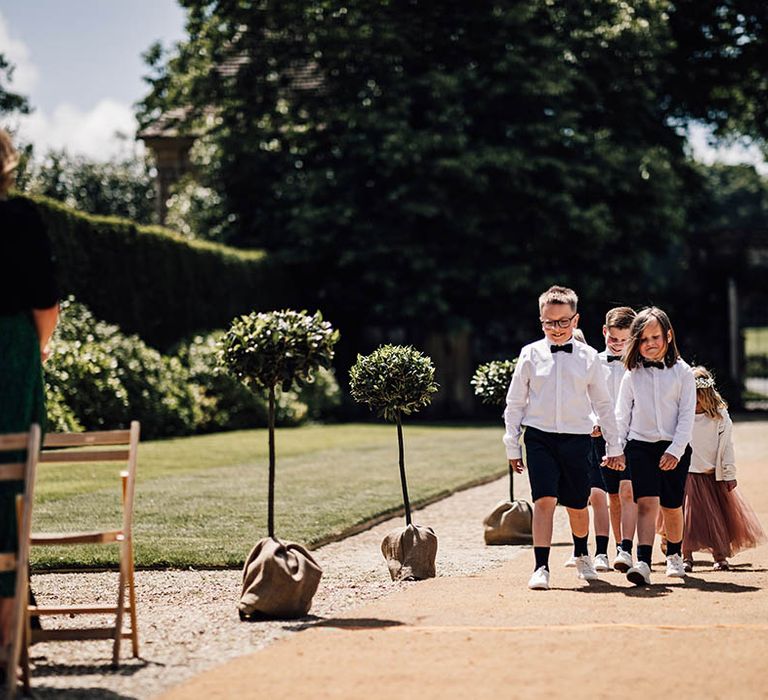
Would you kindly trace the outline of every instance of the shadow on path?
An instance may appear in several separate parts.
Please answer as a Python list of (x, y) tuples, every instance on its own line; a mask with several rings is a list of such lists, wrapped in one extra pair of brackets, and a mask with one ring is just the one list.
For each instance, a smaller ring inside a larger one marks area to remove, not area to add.
[(131, 676), (140, 671), (151, 666), (163, 667), (165, 664), (150, 661), (142, 658), (138, 659), (131, 659), (132, 663), (122, 663), (117, 667), (108, 662), (89, 664), (63, 664), (47, 662), (46, 657), (36, 657), (32, 656), (30, 660), (34, 663), (34, 669), (32, 673), (32, 679), (48, 676), (60, 677), (86, 675), (123, 676)]
[(400, 621), (375, 618), (321, 618), (312, 616), (312, 618), (304, 618), (304, 621), (296, 624), (283, 626), (283, 629), (293, 631), (302, 631), (306, 629), (322, 627), (329, 627), (339, 629), (355, 630), (374, 629), (401, 626), (406, 624)]
[(674, 582), (654, 583), (648, 586), (637, 586), (629, 587), (625, 585), (620, 586), (601, 579), (589, 581), (587, 586), (571, 590), (579, 593), (602, 594), (619, 593), (632, 597), (645, 597), (650, 598), (663, 596), (675, 591), (682, 591), (688, 589), (698, 590), (710, 593), (748, 593), (762, 590), (760, 586), (744, 585), (733, 582), (712, 581), (697, 577), (689, 574), (684, 580), (678, 580)]

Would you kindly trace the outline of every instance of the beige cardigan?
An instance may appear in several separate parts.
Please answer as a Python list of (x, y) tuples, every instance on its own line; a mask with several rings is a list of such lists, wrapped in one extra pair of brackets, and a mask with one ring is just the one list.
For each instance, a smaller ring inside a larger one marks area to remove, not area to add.
[(730, 481), (736, 479), (735, 457), (732, 437), (733, 427), (732, 421), (726, 409), (721, 409), (717, 427), (718, 431), (718, 446), (715, 475), (717, 481)]

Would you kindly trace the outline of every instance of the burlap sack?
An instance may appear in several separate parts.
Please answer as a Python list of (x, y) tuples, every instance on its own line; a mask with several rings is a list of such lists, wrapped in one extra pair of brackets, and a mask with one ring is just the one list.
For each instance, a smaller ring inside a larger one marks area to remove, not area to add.
[(438, 545), (437, 537), (431, 527), (419, 526), (411, 524), (404, 528), (398, 528), (388, 533), (382, 542), (381, 548), (388, 565), (392, 580), (419, 580), (436, 576), (435, 562)]
[(242, 592), (238, 608), (241, 620), (250, 616), (259, 617), (295, 618), (306, 615), (310, 609), (313, 597), (318, 587), (322, 574), (322, 570), (309, 552), (299, 544), (264, 538), (258, 542), (251, 551), (244, 565)]
[(505, 500), (497, 504), (493, 510), (483, 521), (485, 544), (490, 545), (532, 544), (532, 506), (524, 500), (515, 500), (511, 502)]

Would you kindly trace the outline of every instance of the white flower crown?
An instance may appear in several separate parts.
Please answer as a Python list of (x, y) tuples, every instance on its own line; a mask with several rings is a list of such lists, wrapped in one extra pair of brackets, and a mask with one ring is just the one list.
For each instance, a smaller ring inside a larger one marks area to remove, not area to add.
[(713, 377), (695, 377), (695, 385), (697, 389), (705, 389), (714, 387), (715, 383)]

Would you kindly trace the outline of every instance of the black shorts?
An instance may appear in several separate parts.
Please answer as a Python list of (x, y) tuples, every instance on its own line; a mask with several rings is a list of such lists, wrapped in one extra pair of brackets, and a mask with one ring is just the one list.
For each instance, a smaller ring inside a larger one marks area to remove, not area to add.
[(605, 443), (602, 437), (590, 437), (591, 444), (589, 468), (589, 476), (590, 488), (597, 488), (606, 491), (606, 484), (603, 477), (602, 469), (600, 465), (605, 452)]
[(625, 450), (625, 455), (628, 466), (630, 467), (634, 501), (642, 497), (659, 496), (661, 506), (665, 508), (677, 508), (682, 506), (687, 476), (690, 464), (691, 447), (687, 446), (675, 469), (663, 472), (659, 467), (659, 460), (671, 443), (666, 440), (652, 443), (635, 440), (628, 440)]
[[(610, 494), (618, 494), (620, 481), (631, 481), (631, 473), (628, 463), (624, 471), (619, 471), (605, 467), (600, 467), (604, 485), (602, 488)], [(593, 438), (593, 449), (599, 462), (605, 454), (605, 440), (601, 437)]]
[(545, 432), (525, 425), (522, 434), (523, 459), (528, 472), (533, 502), (543, 497), (556, 497), (559, 503), (569, 508), (578, 509), (586, 508), (590, 493), (589, 471), (592, 443), (589, 435), (553, 433)]

